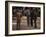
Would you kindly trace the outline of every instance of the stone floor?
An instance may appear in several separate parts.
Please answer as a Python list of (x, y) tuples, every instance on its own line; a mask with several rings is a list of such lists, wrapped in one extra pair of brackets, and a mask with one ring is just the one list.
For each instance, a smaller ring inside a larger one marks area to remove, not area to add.
[[(20, 26), (20, 30), (27, 30), (36, 29), (40, 29), (40, 19), (41, 18), (37, 17), (37, 23), (36, 21), (37, 25), (37, 28), (34, 28), (34, 23), (33, 21), (33, 26), (32, 28), (31, 23), (29, 23), (29, 27), (27, 24), (27, 21), (28, 20), (22, 20), (25, 21), (26, 21), (26, 22), (21, 23), (23, 22), (21, 22)], [(13, 20), (13, 21), (12, 25), (13, 23), (12, 28), (14, 30), (16, 30), (16, 24), (17, 26), (16, 20)], [(30, 22), (30, 20), (28, 21)]]

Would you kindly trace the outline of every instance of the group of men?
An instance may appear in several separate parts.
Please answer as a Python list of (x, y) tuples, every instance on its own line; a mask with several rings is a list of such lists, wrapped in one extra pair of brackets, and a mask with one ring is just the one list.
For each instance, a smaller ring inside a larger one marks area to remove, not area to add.
[[(29, 25), (30, 24), (31, 24), (31, 27), (33, 27), (33, 20), (34, 22), (34, 28), (37, 28), (36, 22), (37, 20), (37, 12), (35, 8), (33, 8), (32, 10), (31, 8), (30, 15), (27, 15), (28, 27)], [(29, 16), (30, 18), (30, 23), (29, 22)]]
[[(29, 26), (31, 24), (32, 27), (33, 27), (33, 20), (34, 20), (34, 27), (37, 28), (36, 21), (37, 20), (37, 13), (36, 13), (36, 9), (34, 7), (33, 10), (32, 9), (30, 10), (30, 9), (27, 9), (25, 10), (27, 14), (27, 24)], [(24, 15), (22, 13), (21, 11), (19, 11), (16, 13), (16, 18), (17, 18), (17, 26), (16, 26), (17, 27), (16, 30), (20, 30), (21, 17)], [(31, 18), (30, 21), (31, 21), (29, 25), (29, 16)], [(28, 13), (29, 13), (29, 14)], [(30, 15), (29, 15), (30, 14)]]

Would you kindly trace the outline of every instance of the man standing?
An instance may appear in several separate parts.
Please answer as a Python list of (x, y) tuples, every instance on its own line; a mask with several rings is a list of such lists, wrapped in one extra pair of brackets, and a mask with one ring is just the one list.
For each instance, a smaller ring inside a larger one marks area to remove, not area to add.
[(29, 24), (29, 20), (30, 10), (28, 7), (27, 12), (27, 23), (29, 27), (30, 22)]
[(30, 15), (31, 17), (31, 26), (33, 26), (33, 19), (34, 21), (34, 27), (36, 28), (37, 27), (36, 24), (37, 17), (36, 8), (33, 8)]
[(35, 23), (34, 27), (37, 28), (37, 22), (36, 24), (37, 18), (37, 13), (36, 9), (38, 8), (35, 8), (34, 13), (34, 25)]
[(33, 19), (34, 14), (33, 10), (30, 14), (31, 18), (31, 26), (33, 26), (33, 21), (34, 17)]
[(17, 22), (17, 28), (15, 29), (19, 30), (20, 28), (20, 26), (22, 14), (21, 12), (17, 12), (16, 14)]
[(29, 26), (29, 18), (30, 12), (30, 8), (27, 8), (25, 11), (27, 18), (27, 26)]

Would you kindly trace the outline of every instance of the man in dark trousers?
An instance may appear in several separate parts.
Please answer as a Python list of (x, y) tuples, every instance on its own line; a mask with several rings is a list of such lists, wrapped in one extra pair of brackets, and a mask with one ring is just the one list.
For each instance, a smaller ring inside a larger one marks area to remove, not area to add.
[(17, 24), (16, 28), (17, 26), (16, 30), (19, 30), (20, 28), (20, 26), (22, 14), (21, 12), (17, 12), (16, 15), (17, 20)]
[(25, 11), (27, 18), (27, 26), (29, 26), (29, 18), (30, 12), (30, 8), (27, 8)]
[(36, 22), (37, 18), (37, 16), (36, 9), (34, 7), (33, 10), (31, 13), (31, 26), (33, 26), (33, 19), (34, 21), (34, 27), (37, 28)]

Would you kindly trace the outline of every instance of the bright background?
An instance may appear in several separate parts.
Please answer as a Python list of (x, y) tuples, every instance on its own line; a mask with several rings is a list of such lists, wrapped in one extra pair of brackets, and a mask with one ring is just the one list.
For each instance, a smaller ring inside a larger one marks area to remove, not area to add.
[[(0, 37), (5, 37), (5, 0), (0, 0)], [(14, 36), (14, 37), (46, 37), (46, 29), (45, 29), (45, 34), (40, 34), (40, 35), (23, 35), (23, 36)], [(16, 0), (16, 1), (28, 1), (28, 2), (43, 2), (46, 3), (46, 0)], [(45, 19), (45, 26), (46, 26), (46, 19)], [(46, 6), (46, 4), (45, 5)], [(46, 8), (45, 9), (46, 10)], [(45, 12), (46, 12), (46, 11)], [(45, 13), (46, 14), (46, 13)], [(45, 16), (46, 16), (46, 15)], [(46, 18), (46, 17), (45, 18)], [(46, 27), (45, 28), (46, 28)], [(10, 37), (10, 36), (9, 36)], [(13, 37), (13, 36), (12, 36)]]

